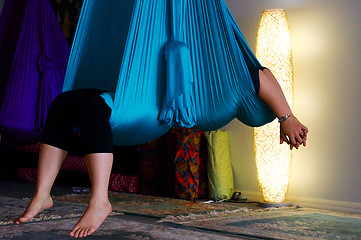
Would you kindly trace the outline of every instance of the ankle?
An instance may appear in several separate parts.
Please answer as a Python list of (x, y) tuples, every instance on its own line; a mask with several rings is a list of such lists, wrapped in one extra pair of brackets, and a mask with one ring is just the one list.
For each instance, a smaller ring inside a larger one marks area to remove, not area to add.
[(51, 197), (50, 193), (46, 191), (42, 191), (36, 190), (34, 194), (33, 198), (38, 198), (42, 199), (51, 198)]
[(110, 203), (109, 198), (108, 200), (108, 196), (91, 196), (91, 198), (89, 202), (90, 205), (109, 205)]

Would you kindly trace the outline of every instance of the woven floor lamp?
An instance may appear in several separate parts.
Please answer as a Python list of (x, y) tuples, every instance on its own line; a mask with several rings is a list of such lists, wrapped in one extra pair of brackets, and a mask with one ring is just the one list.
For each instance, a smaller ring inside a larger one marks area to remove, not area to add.
[[(279, 145), (280, 133), (279, 124), (277, 120), (262, 127), (254, 128), (254, 134), (255, 154), (259, 184), (264, 203), (273, 206), (284, 202), (288, 189), (291, 170), (292, 152), (287, 144)], [(278, 80), (281, 87), (291, 108), (293, 107), (294, 95), (292, 53), (290, 43), (290, 39), (289, 28), (285, 11), (280, 9), (269, 9), (262, 12), (257, 38), (256, 55), (262, 65), (270, 69)]]

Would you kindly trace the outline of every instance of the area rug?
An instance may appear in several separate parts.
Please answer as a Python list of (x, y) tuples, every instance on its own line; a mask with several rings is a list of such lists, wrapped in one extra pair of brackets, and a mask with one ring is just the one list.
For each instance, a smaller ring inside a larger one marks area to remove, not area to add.
[[(101, 227), (91, 239), (269, 239), (306, 240), (339, 239), (347, 240), (352, 239), (361, 239), (361, 215), (342, 212), (293, 207), (287, 208), (252, 209), (226, 203), (196, 203), (184, 200), (148, 196), (133, 194), (111, 192), (109, 196), (114, 210)], [(89, 194), (73, 194), (60, 197), (54, 197), (54, 207), (43, 212), (29, 223), (18, 225), (13, 225), (12, 220), (23, 212), (30, 199), (21, 199), (6, 197), (0, 197), (0, 239), (24, 239), (24, 235), (28, 239), (67, 239), (67, 233), (78, 220), (85, 209), (89, 198)]]
[(239, 234), (243, 236), (251, 236), (258, 237), (262, 239), (289, 239), (309, 240), (332, 239), (341, 239), (345, 240), (352, 239), (361, 239), (361, 216), (357, 214), (350, 214), (338, 212), (305, 208), (287, 208), (283, 209), (274, 209), (258, 211), (251, 211), (226, 215), (200, 216), (195, 218), (191, 216), (181, 218), (165, 219), (165, 221), (171, 221), (181, 225), (190, 226), (205, 230), (214, 231), (231, 234)]
[[(240, 209), (240, 207), (219, 203), (204, 203), (200, 201), (195, 202), (179, 199), (157, 197), (145, 195), (123, 193), (117, 192), (109, 192), (109, 198), (112, 204), (113, 211), (130, 214), (149, 216), (160, 219), (169, 216), (180, 216), (192, 214), (205, 214), (211, 212), (216, 212), (231, 211)], [(90, 194), (77, 194), (75, 195), (68, 195), (60, 197), (55, 197), (54, 200), (60, 202), (64, 202), (75, 203), (83, 205), (88, 204)]]
[[(235, 236), (229, 236), (216, 233), (199, 230), (198, 229), (182, 228), (178, 226), (171, 226), (164, 224), (160, 224), (138, 216), (129, 216), (123, 214), (108, 217), (97, 231), (92, 235), (85, 238), (88, 240), (125, 239), (142, 240), (152, 240), (150, 239), (165, 240), (192, 240), (197, 239), (220, 240), (250, 239), (248, 238), (242, 238)], [(35, 222), (18, 225), (10, 225), (0, 226), (0, 239), (25, 240), (54, 240), (73, 239), (67, 236), (68, 232), (75, 224), (78, 219), (60, 219), (58, 220)]]
[[(58, 202), (54, 202), (54, 206), (49, 209), (44, 211), (31, 220), (31, 222), (38, 221), (51, 220), (63, 218), (70, 218), (74, 217), (79, 218), (86, 208), (87, 207), (73, 204)], [(8, 197), (0, 196), (0, 225), (13, 224), (13, 220), (18, 217), (22, 215), (23, 211), (25, 210), (31, 199), (27, 198), (25, 199), (21, 199)]]

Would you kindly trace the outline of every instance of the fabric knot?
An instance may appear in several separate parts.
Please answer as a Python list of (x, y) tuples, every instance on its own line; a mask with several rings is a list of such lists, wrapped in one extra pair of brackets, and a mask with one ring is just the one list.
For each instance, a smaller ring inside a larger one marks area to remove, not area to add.
[(46, 53), (42, 52), (39, 54), (38, 63), (38, 71), (39, 71), (43, 73), (50, 69), (50, 68), (52, 65), (51, 59), (48, 57)]

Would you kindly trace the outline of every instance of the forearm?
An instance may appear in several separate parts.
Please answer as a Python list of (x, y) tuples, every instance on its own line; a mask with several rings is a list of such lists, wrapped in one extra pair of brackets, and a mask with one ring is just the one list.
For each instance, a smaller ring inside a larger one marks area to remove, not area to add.
[(291, 114), (291, 110), (289, 106), (281, 88), (277, 80), (269, 69), (265, 69), (264, 70), (259, 72), (260, 85), (259, 96), (272, 110), (278, 118)]
[(260, 87), (259, 92), (259, 96), (272, 110), (279, 119), (286, 116), (282, 121), (280, 125), (280, 143), (287, 142), (290, 146), (291, 150), (294, 147), (298, 149), (299, 145), (302, 144), (306, 146), (307, 135), (308, 131), (307, 127), (301, 124), (295, 116), (294, 117), (281, 88), (277, 80), (269, 69), (265, 69), (259, 72)]

